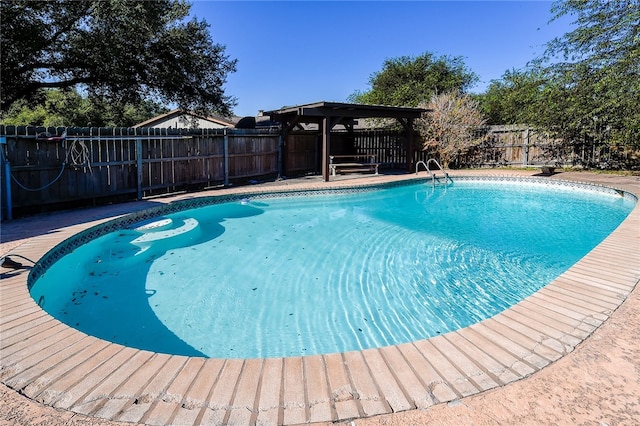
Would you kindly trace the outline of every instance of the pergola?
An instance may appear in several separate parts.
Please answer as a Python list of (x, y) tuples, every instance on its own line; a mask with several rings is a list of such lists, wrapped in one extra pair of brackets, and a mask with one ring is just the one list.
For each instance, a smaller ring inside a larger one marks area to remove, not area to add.
[(329, 160), (331, 141), (331, 131), (336, 125), (341, 124), (348, 128), (352, 127), (355, 119), (368, 118), (388, 118), (395, 119), (400, 123), (407, 133), (408, 146), (407, 151), (407, 167), (411, 171), (413, 155), (414, 120), (420, 117), (427, 110), (419, 108), (399, 107), (329, 102), (321, 102), (282, 108), (278, 110), (268, 111), (263, 114), (270, 116), (271, 121), (279, 122), (282, 127), (283, 140), (292, 129), (301, 124), (308, 124), (313, 123), (318, 124), (322, 137), (322, 174), (325, 182), (329, 181)]

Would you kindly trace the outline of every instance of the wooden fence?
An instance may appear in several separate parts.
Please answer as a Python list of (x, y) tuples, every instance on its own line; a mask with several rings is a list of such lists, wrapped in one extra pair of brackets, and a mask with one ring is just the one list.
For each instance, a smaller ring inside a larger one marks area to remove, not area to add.
[[(133, 199), (182, 190), (194, 190), (280, 176), (290, 177), (320, 173), (322, 148), (319, 132), (303, 131), (290, 133), (284, 141), (277, 129), (245, 130), (241, 129), (60, 128), (49, 128), (0, 126), (1, 155), (0, 186), (2, 193), (2, 218), (11, 218), (15, 211), (16, 215), (54, 209), (73, 203), (78, 204), (97, 203)], [(482, 130), (483, 142), (459, 157), (451, 167), (493, 167), (505, 165), (530, 165), (558, 162), (563, 165), (609, 168), (640, 168), (640, 153), (637, 146), (613, 146), (602, 141), (582, 141), (571, 144), (562, 143), (530, 129), (517, 126), (497, 126)], [(331, 139), (332, 154), (374, 154), (382, 169), (407, 170), (407, 137), (402, 131), (379, 130), (333, 131)], [(413, 163), (439, 157), (437, 153), (415, 149)], [(65, 131), (66, 139), (42, 138), (43, 134), (61, 135)]]
[(458, 161), (460, 167), (490, 167), (510, 165), (520, 166), (539, 165), (550, 163), (568, 167), (573, 167), (621, 170), (640, 170), (640, 146), (631, 142), (620, 144), (611, 143), (605, 139), (590, 138), (586, 136), (581, 140), (567, 142), (560, 139), (554, 139), (544, 132), (539, 131), (523, 126), (513, 125), (509, 126), (492, 126), (478, 131), (483, 139), (482, 143), (462, 155)]
[(321, 156), (320, 135), (316, 132), (306, 132), (300, 131), (289, 134), (284, 144), (283, 150), (284, 162), (283, 172), (287, 176), (296, 176), (314, 173), (321, 169), (319, 163)]
[[(0, 136), (3, 142), (2, 151), (3, 160), (2, 187), (3, 218), (11, 218), (13, 212), (21, 213), (52, 209), (71, 202), (82, 203), (95, 203), (140, 198), (163, 193), (225, 185), (237, 181), (277, 176), (280, 134), (277, 130), (211, 129), (177, 131), (168, 129), (83, 128), (53, 129), (0, 126)], [(47, 138), (45, 134), (60, 135), (66, 131), (66, 138)]]

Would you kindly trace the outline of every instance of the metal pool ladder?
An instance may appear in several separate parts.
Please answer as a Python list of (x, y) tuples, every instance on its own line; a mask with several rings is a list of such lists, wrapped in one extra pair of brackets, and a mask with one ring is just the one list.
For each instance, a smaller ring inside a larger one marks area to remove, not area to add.
[(430, 173), (432, 180), (433, 184), (440, 183), (440, 179), (433, 170), (429, 167), (432, 163), (443, 173), (444, 177), (444, 184), (447, 185), (449, 181), (453, 183), (452, 178), (444, 170), (441, 166), (436, 159), (432, 158), (425, 163), (424, 161), (418, 161), (416, 164), (416, 174), (418, 174), (419, 165), (422, 164), (426, 170), (426, 171)]

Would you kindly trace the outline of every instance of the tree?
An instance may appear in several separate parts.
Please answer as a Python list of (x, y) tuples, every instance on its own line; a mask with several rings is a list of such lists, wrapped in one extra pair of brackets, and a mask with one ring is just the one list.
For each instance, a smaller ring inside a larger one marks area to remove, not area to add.
[(549, 43), (544, 57), (539, 59), (536, 65), (542, 67), (549, 81), (554, 82), (554, 90), (548, 90), (550, 101), (565, 103), (565, 111), (574, 115), (571, 119), (564, 117), (563, 129), (565, 133), (580, 134), (587, 132), (601, 137), (603, 131), (615, 140), (640, 142), (640, 0), (565, 0), (556, 2), (552, 7), (555, 19), (568, 15), (576, 16), (575, 29)]
[(145, 100), (135, 104), (126, 104), (122, 105), (94, 97), (92, 98), (84, 97), (72, 90), (43, 89), (38, 97), (29, 102), (25, 98), (14, 102), (2, 116), (0, 124), (7, 125), (24, 125), (62, 127), (82, 127), (86, 126), (103, 127), (129, 127), (168, 111), (169, 110), (150, 100)]
[(590, 139), (640, 143), (640, 0), (607, 1), (603, 0), (563, 0), (552, 5), (553, 20), (566, 15), (576, 16), (575, 29), (549, 42), (544, 56), (534, 59), (525, 70), (506, 72), (501, 79), (492, 82), (486, 92), (478, 97), (481, 107), (491, 124), (529, 124), (563, 139), (567, 142)]
[(461, 156), (480, 143), (484, 139), (478, 136), (478, 129), (485, 125), (486, 121), (478, 109), (478, 104), (471, 96), (454, 91), (434, 95), (429, 102), (420, 106), (428, 110), (418, 122), (418, 128), (423, 138), (423, 150), (436, 149), (439, 153), (444, 166), (448, 167), (452, 163), (457, 166)]
[(349, 97), (350, 101), (357, 103), (414, 107), (421, 103), (429, 100), (433, 94), (455, 91), (463, 93), (479, 78), (466, 67), (461, 57), (452, 58), (447, 56), (436, 57), (431, 53), (427, 52), (417, 57), (404, 56), (392, 59), (388, 59), (384, 62), (382, 71), (371, 74), (369, 81), (371, 89), (365, 92), (356, 92)]
[(576, 15), (576, 28), (572, 31), (554, 39), (548, 43), (545, 58), (549, 59), (559, 54), (563, 56), (566, 62), (557, 64), (561, 66), (568, 64), (586, 64), (598, 68), (609, 66), (634, 74), (637, 70), (640, 51), (640, 41), (638, 37), (640, 33), (640, 2), (636, 0), (620, 0), (613, 2), (605, 0), (561, 0), (554, 3), (551, 10), (555, 14), (553, 19), (558, 19), (565, 15)]
[(485, 93), (475, 96), (480, 110), (487, 119), (487, 124), (526, 124), (531, 122), (531, 116), (540, 112), (538, 108), (543, 87), (546, 83), (543, 76), (534, 70), (530, 69), (525, 71), (511, 70), (504, 73), (500, 80), (492, 80)]
[(174, 103), (183, 108), (205, 113), (230, 114), (236, 100), (224, 94), (223, 86), (228, 73), (235, 71), (236, 61), (225, 56), (225, 47), (212, 42), (206, 21), (186, 20), (190, 7), (184, 0), (159, 0), (142, 2), (134, 0), (59, 0), (53, 1), (1, 0), (0, 7), (2, 18), (0, 45), (2, 81), (1, 108), (5, 111), (13, 102), (23, 99), (28, 101), (40, 95), (41, 89), (67, 89), (80, 88), (88, 93), (89, 98), (112, 101), (119, 105), (137, 104), (149, 99), (167, 104)]

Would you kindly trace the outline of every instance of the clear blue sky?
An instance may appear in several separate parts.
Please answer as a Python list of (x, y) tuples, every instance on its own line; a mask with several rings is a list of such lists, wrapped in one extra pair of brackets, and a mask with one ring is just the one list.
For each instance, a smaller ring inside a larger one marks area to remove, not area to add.
[(237, 98), (238, 103), (233, 112), (238, 116), (256, 115), (259, 109), (270, 110), (286, 106), (323, 101), (344, 102), (353, 92), (369, 90), (369, 75), (381, 70), (385, 59), (420, 55), (429, 51), (436, 55), (461, 56), (468, 67), (480, 77), (480, 82), (470, 91), (482, 93), (491, 81), (500, 78), (507, 70), (523, 68), (531, 60), (543, 53), (547, 42), (571, 30), (571, 17), (551, 22), (551, 1), (250, 1), (216, 1), (192, 0), (192, 15), (209, 22), (213, 41), (226, 46), (226, 52), (230, 58), (238, 60), (237, 71), (229, 75), (224, 92)]

